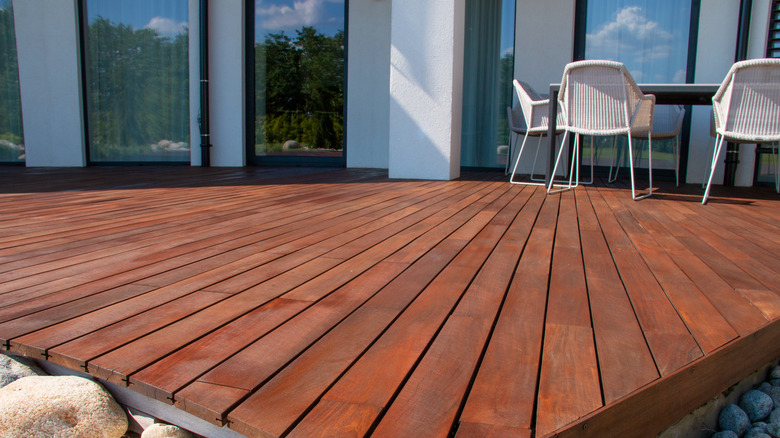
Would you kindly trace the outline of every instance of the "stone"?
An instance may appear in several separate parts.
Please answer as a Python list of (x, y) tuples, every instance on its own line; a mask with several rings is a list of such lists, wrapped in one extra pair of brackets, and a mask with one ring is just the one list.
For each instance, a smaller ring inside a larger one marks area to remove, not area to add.
[(60, 437), (91, 437), (118, 438), (123, 436), (128, 426), (127, 418), (123, 410), (106, 390), (95, 382), (81, 377), (71, 376), (33, 376), (19, 379), (0, 390), (0, 431), (3, 431), (3, 438), (23, 437), (27, 438)]
[(773, 386), (780, 386), (780, 379), (771, 379), (770, 382)]
[(769, 392), (773, 386), (768, 382), (762, 382), (756, 389), (767, 394), (769, 394)]
[(284, 151), (293, 150), (300, 150), (305, 148), (298, 142), (294, 140), (288, 140), (283, 144), (282, 148)]
[(733, 431), (729, 430), (725, 430), (727, 431), (721, 431), (716, 433), (712, 435), (712, 438), (739, 438), (739, 435)]
[(768, 423), (766, 429), (766, 433), (774, 437), (780, 437), (780, 424), (776, 423)]
[(0, 389), (17, 380), (24, 377), (44, 375), (46, 374), (31, 361), (25, 358), (0, 354)]
[(750, 421), (747, 414), (738, 406), (734, 404), (730, 404), (723, 408), (719, 416), (718, 423), (721, 430), (726, 431), (732, 431), (741, 437), (750, 427)]
[(770, 371), (769, 380), (774, 379), (780, 379), (780, 365), (779, 365), (777, 366), (776, 366)]
[(751, 421), (758, 421), (767, 418), (774, 408), (774, 402), (772, 398), (763, 392), (756, 390), (751, 390), (742, 395), (739, 402), (739, 406), (748, 416)]
[(772, 438), (772, 437), (759, 428), (755, 428), (750, 430), (746, 432), (743, 438)]
[(155, 423), (145, 429), (141, 435), (141, 438), (193, 438), (193, 435), (189, 432), (176, 426), (167, 424)]
[(776, 408), (769, 414), (768, 421), (771, 425), (771, 423), (780, 424), (780, 409)]
[(770, 388), (766, 391), (763, 391), (772, 398), (774, 405), (774, 409), (780, 408), (780, 387), (776, 386), (771, 386), (770, 384)]

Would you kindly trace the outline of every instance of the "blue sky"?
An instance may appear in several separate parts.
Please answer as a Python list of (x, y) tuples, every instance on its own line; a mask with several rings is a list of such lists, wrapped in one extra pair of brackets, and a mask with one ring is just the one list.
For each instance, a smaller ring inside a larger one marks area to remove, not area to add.
[(150, 28), (156, 29), (159, 35), (172, 36), (186, 29), (188, 20), (188, 0), (87, 0), (87, 14), (89, 22), (99, 16), (106, 18), (115, 23), (121, 23), (129, 25), (135, 29)]
[(326, 35), (332, 36), (339, 30), (344, 30), (344, 0), (255, 0), (255, 21), (256, 25), (255, 36), (255, 41), (262, 41), (267, 34), (284, 32), (290, 36), (295, 36), (295, 30), (299, 29), (304, 26), (314, 27), (320, 32)]
[(637, 82), (654, 83), (685, 83), (689, 21), (690, 21), (690, 2), (675, 0), (640, 1), (636, 0), (612, 0), (588, 2), (586, 53), (586, 59), (609, 59), (623, 62)]

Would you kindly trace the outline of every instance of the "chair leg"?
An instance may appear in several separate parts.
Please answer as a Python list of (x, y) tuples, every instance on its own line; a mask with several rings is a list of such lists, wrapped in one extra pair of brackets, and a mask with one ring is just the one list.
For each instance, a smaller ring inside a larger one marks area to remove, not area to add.
[(649, 190), (646, 194), (638, 196), (636, 194), (635, 184), (634, 169), (634, 163), (631, 138), (630, 132), (627, 136), (628, 140), (629, 161), (631, 177), (632, 197), (635, 200), (643, 199), (652, 195), (652, 172), (651, 141), (649, 133), (648, 135), (648, 143), (649, 165)]
[[(621, 159), (620, 153), (621, 149), (617, 146), (618, 136), (614, 136), (613, 147), (613, 159), (610, 166), (610, 170), (608, 179), (608, 183), (613, 183), (617, 179), (620, 167), (620, 157)], [(613, 179), (612, 173), (614, 167), (615, 169), (615, 174)]]
[(679, 135), (675, 137), (675, 141), (673, 145), (673, 156), (675, 164), (676, 187), (679, 187)]
[(714, 174), (718, 157), (720, 154), (724, 137), (719, 134), (716, 137), (716, 143), (711, 164), (710, 174), (708, 180), (702, 202), (703, 206), (706, 203), (708, 199), (712, 181)]
[[(532, 165), (532, 167), (529, 178), (532, 181), (541, 182), (539, 181), (544, 181), (544, 178), (534, 178), (535, 168), (536, 162), (537, 164), (538, 155), (540, 148), (543, 135), (540, 135), (538, 141), (535, 156)], [(550, 143), (552, 144), (552, 140)]]
[(544, 185), (544, 183), (524, 182), (515, 181), (514, 179), (518, 165), (525, 147), (528, 136), (526, 132), (524, 139), (517, 156), (510, 178), (510, 184), (527, 185)]
[[(514, 141), (510, 141), (510, 144), (506, 161), (505, 166), (505, 175), (509, 174), (509, 169), (511, 161), (513, 157), (513, 151), (519, 138), (519, 134), (515, 134), (515, 137)], [(510, 133), (510, 137), (512, 135), (511, 131)]]
[[(707, 174), (708, 170), (712, 168), (713, 163), (711, 161), (709, 169), (706, 165), (706, 161), (704, 161), (705, 165), (704, 172), (704, 177), (702, 181), (702, 189), (705, 189), (707, 184)], [(711, 147), (710, 148), (708, 143), (708, 151), (707, 155), (708, 155), (715, 152), (714, 151), (717, 145), (717, 134)], [(714, 162), (714, 158), (713, 156), (713, 160)]]
[(780, 147), (780, 142), (775, 142), (777, 143), (772, 143), (772, 153), (773, 161), (775, 165), (775, 180), (776, 192), (780, 194), (780, 158), (778, 155), (778, 147)]
[[(568, 131), (564, 131), (564, 133), (559, 151), (558, 152), (553, 171), (550, 176), (550, 180), (549, 184), (547, 188), (547, 194), (551, 193), (552, 187), (554, 186), (555, 178), (562, 154), (564, 149), (564, 145), (567, 139)], [(557, 192), (562, 191), (567, 189), (565, 189), (554, 191)], [(554, 143), (551, 143), (551, 147), (554, 147)]]

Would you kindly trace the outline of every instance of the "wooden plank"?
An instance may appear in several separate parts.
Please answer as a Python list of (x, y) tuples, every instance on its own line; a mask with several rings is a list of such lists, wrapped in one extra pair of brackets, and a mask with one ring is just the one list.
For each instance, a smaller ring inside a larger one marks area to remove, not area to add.
[(652, 235), (636, 220), (627, 207), (636, 208), (634, 204), (621, 203), (613, 193), (606, 192), (601, 195), (611, 207), (621, 225), (638, 250), (659, 283), (701, 348), (706, 353), (714, 350), (737, 337), (737, 333), (710, 302), (706, 297), (665, 252)]
[(455, 438), (532, 438), (533, 431), (529, 429), (512, 428), (508, 427), (475, 423), (460, 422), (457, 431)]
[[(200, 377), (198, 381), (250, 390), (260, 385), (289, 361), (306, 348), (339, 320), (328, 316), (336, 309), (329, 306), (324, 308), (314, 307), (311, 310), (312, 315), (296, 320), (294, 324), (287, 324), (242, 351), (209, 372)], [(408, 291), (403, 294), (393, 293), (392, 298), (397, 301), (400, 295), (412, 299), (438, 271), (434, 269), (428, 278), (417, 288), (406, 282), (395, 282), (378, 294), (379, 298), (390, 295), (388, 291), (400, 286)], [(212, 407), (212, 414), (224, 413), (240, 400), (224, 400)], [(197, 399), (200, 395), (188, 386), (175, 394), (175, 398)], [(389, 306), (372, 304), (377, 301), (375, 296), (365, 305), (370, 308), (394, 308)], [(482, 228), (487, 218), (475, 216), (473, 220), (483, 223), (478, 229)], [(510, 196), (494, 202), (507, 203)], [(317, 314), (321, 314), (323, 318), (312, 318)], [(399, 310), (406, 306), (407, 302)]]
[(780, 356), (780, 321), (776, 320), (753, 333), (743, 337), (655, 382), (637, 392), (568, 425), (564, 428), (547, 436), (561, 438), (617, 436), (653, 437), (681, 419), (686, 414), (703, 405), (714, 397), (737, 383), (749, 374)]
[(561, 204), (554, 245), (541, 365), (536, 416), (536, 431), (540, 434), (545, 434), (589, 413), (603, 405), (596, 354), (580, 241), (574, 192), (569, 191), (561, 194)]
[(581, 246), (598, 359), (602, 390), (605, 404), (609, 404), (659, 377), (653, 358), (618, 272), (587, 193), (579, 192), (576, 197), (577, 212), (579, 220)]
[(326, 400), (319, 403), (309, 415), (310, 421), (299, 425), (291, 431), (288, 437), (293, 438), (335, 438), (340, 437), (349, 438), (363, 435), (363, 431), (369, 430), (374, 420), (381, 412), (379, 407)]
[(613, 255), (614, 260), (630, 298), (660, 374), (664, 376), (686, 365), (703, 354), (685, 325), (653, 275), (604, 200), (599, 197), (590, 197), (591, 201)]
[[(517, 267), (494, 331), (461, 415), (459, 421), (474, 424), (481, 423), (517, 429), (530, 430), (532, 426), (543, 332), (552, 251), (558, 214), (560, 196), (547, 196), (542, 207)], [(458, 434), (464, 433), (459, 427)]]

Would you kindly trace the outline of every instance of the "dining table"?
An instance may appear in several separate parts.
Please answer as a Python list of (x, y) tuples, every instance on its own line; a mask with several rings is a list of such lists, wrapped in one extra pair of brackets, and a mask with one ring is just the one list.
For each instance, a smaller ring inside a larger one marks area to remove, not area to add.
[[(689, 83), (646, 83), (644, 84), (637, 84), (643, 93), (655, 95), (657, 104), (700, 105), (711, 105), (713, 97), (721, 84)], [(549, 96), (550, 100), (549, 109), (548, 138), (554, 139), (557, 128), (558, 96), (561, 83), (551, 83)], [(726, 182), (730, 181), (732, 186), (736, 168), (736, 145), (728, 144), (727, 149), (726, 172)], [(550, 147), (549, 151), (545, 177), (545, 182), (548, 186), (553, 173), (556, 154), (556, 147)], [(687, 158), (687, 142), (683, 142), (684, 153)], [(551, 140), (551, 145), (556, 144)], [(686, 160), (680, 160), (685, 164)]]

